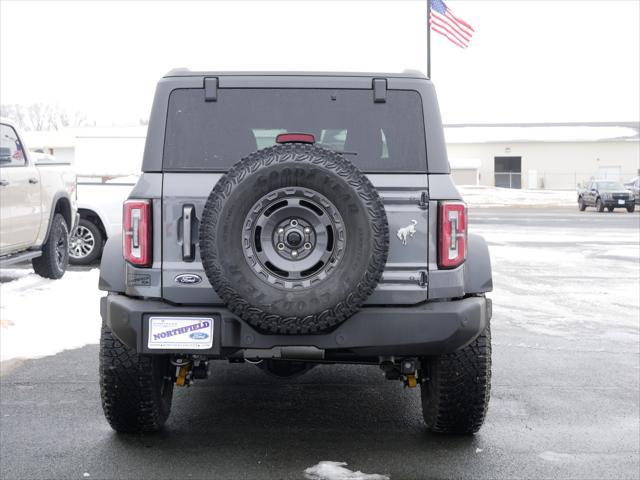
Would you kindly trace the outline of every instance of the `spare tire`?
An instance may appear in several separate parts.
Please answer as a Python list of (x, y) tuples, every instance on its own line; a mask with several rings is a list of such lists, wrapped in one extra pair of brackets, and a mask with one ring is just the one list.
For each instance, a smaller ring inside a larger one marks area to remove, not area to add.
[(316, 333), (329, 330), (354, 314), (375, 288), (381, 277), (387, 258), (389, 238), (387, 219), (382, 201), (367, 177), (339, 153), (313, 145), (295, 143), (276, 146), (257, 151), (234, 165), (215, 185), (205, 205), (200, 228), (201, 259), (210, 283), (232, 312), (259, 330), (267, 333), (296, 334)]

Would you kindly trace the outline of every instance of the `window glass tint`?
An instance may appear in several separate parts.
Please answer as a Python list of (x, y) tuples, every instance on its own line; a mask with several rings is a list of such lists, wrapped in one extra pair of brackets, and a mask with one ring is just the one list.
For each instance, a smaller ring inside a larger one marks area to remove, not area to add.
[(624, 190), (624, 188), (621, 183), (617, 182), (599, 182), (598, 181), (597, 186), (599, 190), (607, 191), (618, 190)]
[(269, 89), (219, 89), (217, 102), (205, 102), (203, 89), (177, 89), (170, 95), (163, 163), (165, 170), (225, 170), (253, 151), (274, 145), (278, 133), (313, 133), (317, 144), (344, 153), (360, 170), (389, 172), (426, 171), (425, 139), (421, 100), (418, 92), (388, 90), (386, 103), (374, 103), (371, 90)]
[(10, 125), (0, 124), (0, 166), (24, 166), (26, 162), (22, 146), (15, 131)]

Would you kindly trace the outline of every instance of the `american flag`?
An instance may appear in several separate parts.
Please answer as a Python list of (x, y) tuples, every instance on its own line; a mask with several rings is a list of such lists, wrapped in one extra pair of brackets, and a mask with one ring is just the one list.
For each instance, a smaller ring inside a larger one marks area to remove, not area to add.
[(456, 45), (465, 49), (468, 45), (475, 30), (467, 23), (454, 15), (450, 8), (441, 0), (427, 0), (431, 2), (431, 13), (429, 21), (433, 31), (442, 35)]

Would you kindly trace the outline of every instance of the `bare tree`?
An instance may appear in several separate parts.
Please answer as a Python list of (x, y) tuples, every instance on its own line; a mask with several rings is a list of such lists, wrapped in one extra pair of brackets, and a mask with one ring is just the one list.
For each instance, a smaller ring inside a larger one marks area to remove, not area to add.
[(56, 104), (35, 103), (30, 105), (12, 104), (0, 105), (0, 116), (6, 117), (11, 119), (24, 130), (58, 130), (62, 128), (69, 127), (85, 126), (90, 124), (86, 115), (80, 112), (70, 112)]

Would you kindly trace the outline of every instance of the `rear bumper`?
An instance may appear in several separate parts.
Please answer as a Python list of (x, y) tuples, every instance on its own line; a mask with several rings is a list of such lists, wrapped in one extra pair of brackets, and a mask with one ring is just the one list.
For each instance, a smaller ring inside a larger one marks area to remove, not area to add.
[[(315, 347), (323, 351), (326, 359), (351, 357), (362, 358), (389, 355), (421, 356), (442, 354), (454, 351), (465, 346), (475, 339), (488, 325), (492, 313), (491, 300), (484, 297), (472, 297), (453, 301), (431, 302), (409, 307), (366, 307), (332, 331), (324, 334), (304, 335), (273, 335), (260, 333), (224, 308), (179, 306), (156, 300), (143, 300), (115, 294), (101, 298), (101, 315), (104, 321), (118, 338), (130, 347), (141, 353), (199, 354), (214, 358), (227, 358), (243, 350), (259, 350), (277, 347)], [(147, 346), (149, 316), (177, 316), (212, 317), (214, 324), (214, 341), (210, 350), (150, 350)]]

